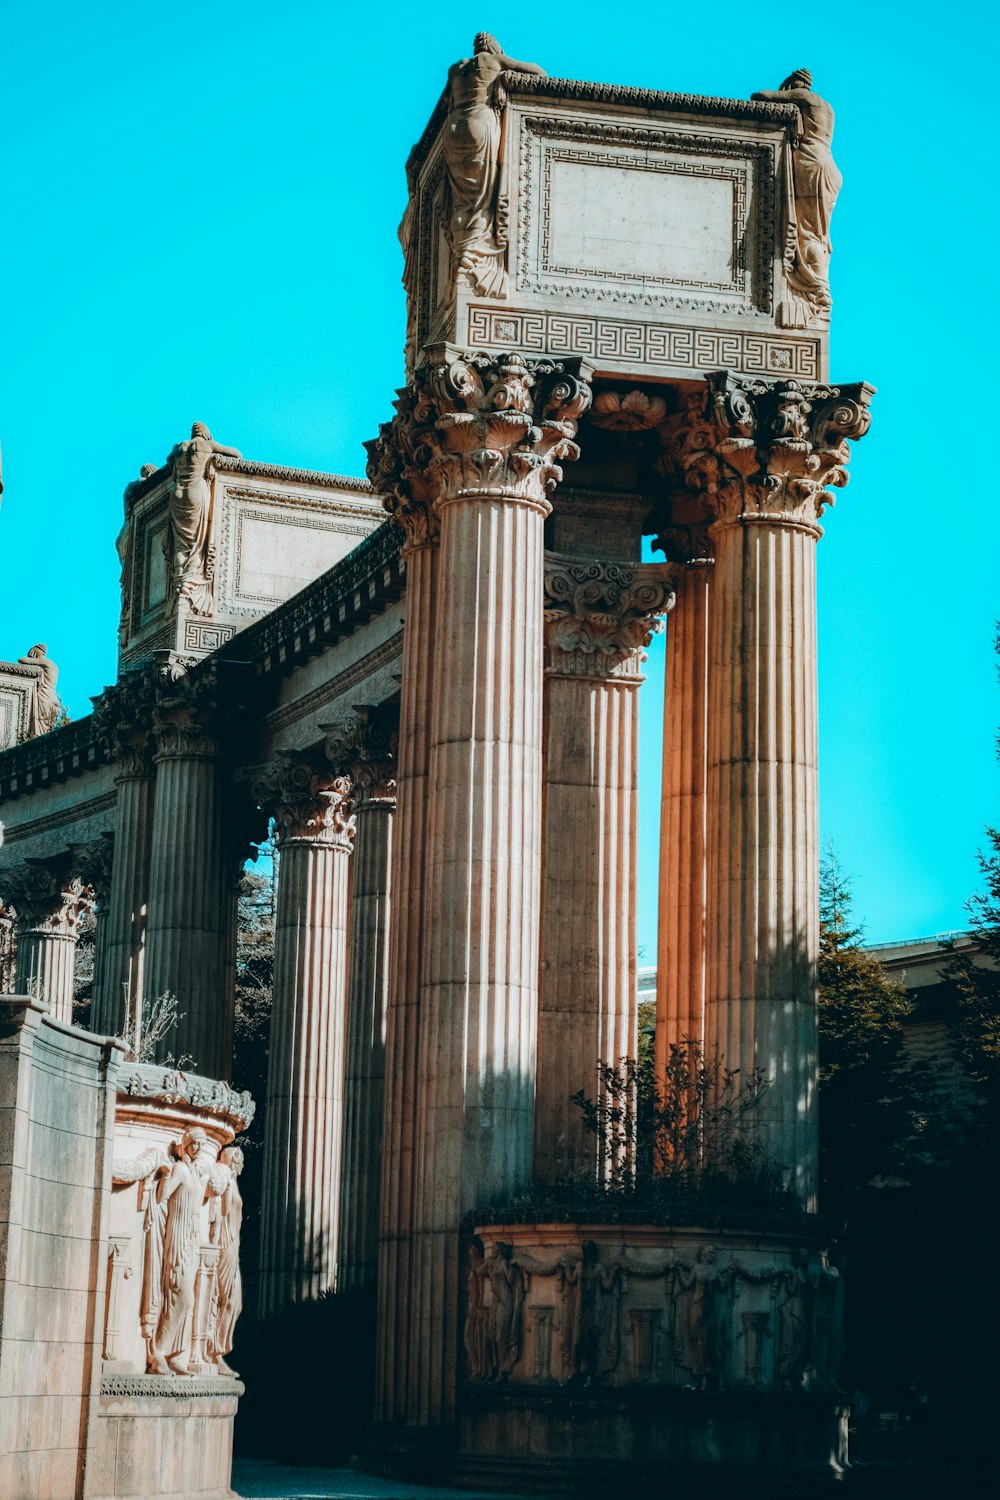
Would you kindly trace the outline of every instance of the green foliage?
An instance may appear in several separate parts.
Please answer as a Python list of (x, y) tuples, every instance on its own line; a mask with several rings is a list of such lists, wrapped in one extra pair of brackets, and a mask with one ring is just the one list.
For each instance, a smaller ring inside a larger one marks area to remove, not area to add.
[(823, 1205), (839, 1212), (847, 1195), (878, 1180), (908, 1179), (919, 1159), (926, 1123), (928, 1080), (923, 1070), (907, 1062), (903, 1027), (912, 1007), (904, 987), (888, 975), (877, 958), (862, 947), (862, 929), (853, 922), (851, 888), (832, 852), (828, 852), (821, 866), (819, 985), (820, 1151)]
[(274, 877), (256, 870), (246, 870), (242, 876), (238, 895), (233, 1077), (240, 1087), (249, 1090), (257, 1104), (257, 1116), (245, 1140), (251, 1153), (262, 1145), (273, 978), (274, 938)]

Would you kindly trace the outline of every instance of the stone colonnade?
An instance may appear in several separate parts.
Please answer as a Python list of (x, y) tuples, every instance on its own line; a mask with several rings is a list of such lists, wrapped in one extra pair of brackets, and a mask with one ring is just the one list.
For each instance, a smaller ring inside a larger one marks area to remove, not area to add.
[(635, 1054), (635, 694), (644, 644), (677, 596), (668, 636), (657, 1052), (662, 1064), (672, 1042), (692, 1037), (745, 1076), (757, 1068), (770, 1082), (758, 1128), (804, 1207), (815, 1207), (816, 715), (813, 551), (827, 486), (846, 483), (847, 441), (867, 430), (869, 390), (742, 382), (722, 374), (683, 394), (661, 431), (667, 565), (625, 566), (542, 552), (541, 521), (588, 399), (578, 370), (436, 349), (397, 402), (397, 415), (370, 447), (369, 475), (407, 535), (408, 594), (400, 739), (400, 805), (393, 879), (399, 894), (391, 940), (379, 1292), (378, 1417), (417, 1426), (449, 1424), (456, 1410), (459, 1286), (458, 1228), (474, 1207), (509, 1199), (535, 1175), (551, 1179), (575, 1167), (594, 1177), (594, 1151), (575, 1125), (568, 1099), (601, 1061)]

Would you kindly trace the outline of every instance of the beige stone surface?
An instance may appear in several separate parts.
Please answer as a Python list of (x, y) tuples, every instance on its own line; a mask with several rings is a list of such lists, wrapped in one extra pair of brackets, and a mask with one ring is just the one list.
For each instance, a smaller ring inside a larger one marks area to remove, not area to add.
[(21, 1500), (76, 1500), (85, 1435), (96, 1397), (105, 1288), (97, 1272), (101, 1239), (106, 1232), (107, 1192), (119, 1052), (107, 1041), (59, 1024), (37, 1003), (23, 996), (0, 998), (0, 1494)]

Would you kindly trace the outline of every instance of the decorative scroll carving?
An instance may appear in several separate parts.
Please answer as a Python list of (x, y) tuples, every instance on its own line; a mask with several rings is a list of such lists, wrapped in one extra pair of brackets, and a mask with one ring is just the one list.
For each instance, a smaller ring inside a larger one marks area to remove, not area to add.
[(290, 758), (265, 766), (254, 782), (254, 791), (263, 809), (275, 818), (278, 846), (294, 840), (306, 840), (329, 845), (349, 853), (353, 847), (356, 823), (353, 806), (351, 777), (317, 770), (309, 761)]
[(674, 606), (676, 571), (670, 564), (615, 564), (546, 553), (544, 570), (546, 668), (563, 675), (597, 675), (636, 679), (645, 658), (644, 652), (654, 634), (662, 628), (662, 617)]
[(849, 441), (863, 437), (870, 425), (870, 401), (875, 389), (864, 383), (836, 388), (790, 381), (773, 384), (735, 378), (727, 371), (706, 376), (711, 394), (711, 415), (716, 434), (713, 452), (718, 468), (713, 470), (711, 457), (700, 461), (706, 497), (718, 523), (779, 520), (804, 526), (819, 535), (818, 519), (834, 499), (827, 487), (839, 488), (848, 484)]
[(28, 722), (24, 738), (31, 739), (47, 733), (55, 727), (63, 708), (56, 691), (59, 670), (55, 663), (48, 657), (46, 645), (40, 643), (33, 646), (26, 654), (18, 659), (17, 665), (32, 668), (36, 679), (35, 691), (29, 706)]
[(172, 652), (161, 666), (156, 683), (156, 696), (152, 714), (156, 743), (156, 759), (161, 760), (171, 757), (210, 756), (219, 754), (224, 736), (233, 730), (235, 718), (240, 708), (238, 697), (225, 691), (222, 665), (214, 662), (204, 663), (196, 672), (189, 669), (197, 664), (194, 659), (181, 660)]
[(325, 753), (334, 769), (350, 777), (355, 805), (395, 802), (399, 712), (398, 704), (359, 706), (338, 725), (321, 726), (326, 732)]
[[(255, 1105), (249, 1092), (235, 1090), (222, 1081), (188, 1073), (154, 1064), (135, 1063), (119, 1077), (118, 1092), (137, 1098), (157, 1098), (172, 1104), (185, 1103), (232, 1120), (237, 1130), (245, 1130), (254, 1119)], [(139, 1180), (118, 1175), (120, 1163), (116, 1162), (114, 1181)], [(139, 1157), (137, 1163), (142, 1162), (145, 1157)]]
[(155, 681), (149, 672), (130, 673), (117, 685), (106, 689), (94, 702), (92, 729), (94, 738), (113, 767), (116, 780), (145, 778), (153, 774), (153, 713), (156, 696)]
[(381, 427), (379, 437), (366, 444), (369, 453), (368, 472), (372, 485), (386, 495), (385, 506), (406, 532), (408, 544), (415, 547), (432, 539), (435, 524), (433, 509), (451, 501), (484, 495), (520, 499), (549, 513), (548, 494), (562, 478), (561, 462), (580, 456), (574, 439), (578, 420), (590, 404), (589, 369), (577, 361), (527, 360), (514, 353), (497, 357), (481, 354), (463, 354), (443, 344), (427, 351), (428, 361), (396, 401), (397, 418)]
[(452, 253), (455, 279), (464, 275), (479, 294), (504, 297), (507, 291), (506, 252), (508, 240), (508, 210), (501, 191), (501, 165), (503, 134), (501, 116), (507, 98), (499, 81), (504, 70), (546, 76), (536, 64), (519, 62), (507, 56), (493, 36), (480, 32), (474, 40), (474, 57), (457, 62), (449, 69), (442, 147), (446, 170), (445, 234)]
[(113, 834), (105, 831), (89, 844), (75, 848), (75, 866), (79, 875), (92, 892), (98, 908), (104, 909), (110, 892), (115, 839)]
[(53, 866), (39, 862), (10, 868), (3, 872), (4, 891), (7, 901), (15, 910), (17, 931), (22, 935), (31, 932), (43, 936), (77, 938), (83, 917), (94, 910), (94, 894), (91, 888), (78, 878), (67, 878), (64, 864)]
[(210, 471), (215, 454), (226, 454), (238, 459), (242, 457), (238, 450), (216, 443), (204, 423), (196, 422), (192, 426), (190, 439), (175, 445), (167, 460), (171, 476), (167, 525), (164, 548), (174, 601), (185, 598), (194, 615), (211, 615), (213, 608), (212, 577), (209, 542), (211, 502)]
[(751, 98), (764, 102), (791, 103), (798, 107), (799, 121), (790, 152), (786, 154), (784, 263), (789, 299), (779, 306), (777, 320), (782, 327), (806, 327), (815, 320), (827, 317), (830, 309), (829, 264), (831, 254), (830, 223), (843, 180), (831, 154), (835, 115), (829, 104), (813, 91), (810, 71), (798, 68), (775, 90), (757, 91)]
[[(835, 1386), (842, 1350), (840, 1277), (823, 1256), (811, 1266), (805, 1252), (783, 1249), (771, 1254), (759, 1247), (724, 1260), (712, 1244), (688, 1244), (634, 1252), (620, 1241), (608, 1249), (591, 1240), (537, 1254), (534, 1247), (500, 1241), (484, 1230), (468, 1250), (465, 1337), (467, 1379), (477, 1381), (605, 1383), (614, 1386), (644, 1383), (702, 1389), (788, 1390)], [(555, 1281), (555, 1294), (536, 1284), (538, 1278)]]

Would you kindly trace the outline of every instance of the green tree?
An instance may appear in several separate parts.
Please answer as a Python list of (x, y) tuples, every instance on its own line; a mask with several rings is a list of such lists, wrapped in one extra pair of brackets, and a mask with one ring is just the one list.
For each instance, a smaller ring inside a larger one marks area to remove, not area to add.
[(912, 1005), (903, 986), (889, 976), (877, 958), (862, 946), (863, 930), (853, 919), (851, 889), (832, 850), (828, 852), (821, 865), (819, 985), (819, 1101), (822, 1202), (827, 1211), (841, 1211), (849, 1195), (879, 1180), (907, 1179), (918, 1156), (924, 1124), (922, 1072), (906, 1060), (904, 1026)]

